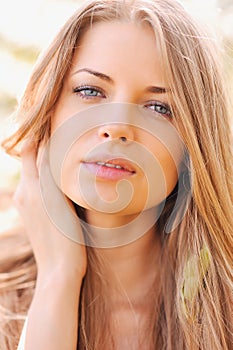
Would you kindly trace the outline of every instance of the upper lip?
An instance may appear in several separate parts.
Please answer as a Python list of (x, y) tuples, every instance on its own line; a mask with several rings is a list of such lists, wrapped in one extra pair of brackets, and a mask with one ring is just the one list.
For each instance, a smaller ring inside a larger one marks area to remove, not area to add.
[(122, 158), (117, 158), (112, 155), (110, 156), (102, 156), (96, 157), (92, 159), (88, 159), (83, 161), (83, 163), (97, 163), (99, 162), (111, 164), (120, 166), (126, 170), (130, 172), (135, 173), (136, 171), (135, 167), (133, 165), (129, 160)]

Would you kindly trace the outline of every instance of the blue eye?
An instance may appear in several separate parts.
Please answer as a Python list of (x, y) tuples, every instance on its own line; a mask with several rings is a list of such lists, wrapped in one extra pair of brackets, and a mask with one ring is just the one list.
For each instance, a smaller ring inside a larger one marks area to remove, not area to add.
[(148, 104), (145, 107), (150, 109), (155, 112), (165, 116), (171, 117), (172, 115), (170, 107), (166, 103), (156, 102), (152, 102)]
[(89, 86), (82, 86), (74, 88), (73, 87), (73, 92), (77, 94), (82, 98), (86, 99), (90, 98), (103, 97), (105, 98), (104, 93), (103, 95), (102, 91), (97, 88)]

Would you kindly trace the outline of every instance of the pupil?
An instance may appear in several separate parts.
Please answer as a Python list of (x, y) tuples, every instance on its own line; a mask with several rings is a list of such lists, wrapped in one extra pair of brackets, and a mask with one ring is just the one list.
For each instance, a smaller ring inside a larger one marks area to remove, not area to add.
[(165, 115), (166, 112), (166, 108), (162, 106), (158, 106), (158, 112), (164, 113)]
[(93, 90), (89, 90), (91, 89), (87, 90), (86, 89), (86, 94), (89, 95), (94, 95), (97, 93)]

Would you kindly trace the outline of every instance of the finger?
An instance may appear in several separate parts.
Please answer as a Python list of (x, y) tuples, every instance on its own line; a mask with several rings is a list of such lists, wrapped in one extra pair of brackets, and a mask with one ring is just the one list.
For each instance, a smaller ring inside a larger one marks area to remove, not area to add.
[(23, 147), (21, 152), (22, 166), (22, 172), (25, 180), (27, 181), (30, 179), (37, 179), (38, 177), (38, 170), (36, 164), (36, 162), (37, 152), (35, 143), (32, 141), (26, 141)]

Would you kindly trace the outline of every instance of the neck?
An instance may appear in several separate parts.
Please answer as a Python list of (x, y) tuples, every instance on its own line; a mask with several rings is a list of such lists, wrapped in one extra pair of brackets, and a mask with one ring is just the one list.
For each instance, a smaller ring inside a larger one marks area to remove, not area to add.
[[(91, 224), (91, 234), (97, 234), (97, 241), (100, 242), (102, 232), (105, 236), (105, 245), (97, 245), (96, 250), (103, 257), (107, 264), (101, 268), (104, 270), (100, 272), (107, 276), (110, 289), (117, 285), (121, 287), (121, 293), (113, 294), (113, 299), (118, 302), (128, 299), (132, 302), (140, 302), (148, 293), (156, 277), (158, 268), (158, 261), (160, 250), (160, 238), (153, 223), (149, 228), (144, 223), (152, 223), (155, 217), (154, 209), (143, 213), (140, 220), (136, 221), (136, 216), (124, 217), (118, 217), (115, 215), (106, 215), (88, 212), (86, 214), (88, 223)], [(104, 223), (104, 230), (100, 231), (100, 223)]]

